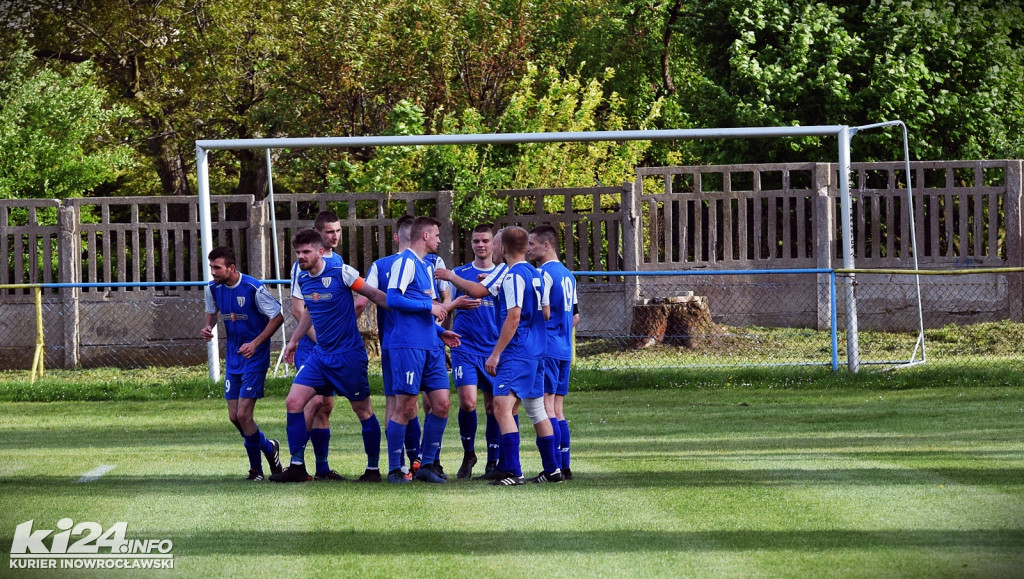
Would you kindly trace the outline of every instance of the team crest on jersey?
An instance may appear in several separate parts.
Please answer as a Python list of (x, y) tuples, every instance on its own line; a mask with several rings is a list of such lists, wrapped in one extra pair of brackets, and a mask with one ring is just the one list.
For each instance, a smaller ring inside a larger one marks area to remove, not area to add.
[(323, 285), (325, 288), (329, 288), (331, 284), (332, 280), (331, 278), (327, 277), (326, 277), (321, 280)]
[(242, 296), (237, 296), (236, 298), (237, 304), (238, 302), (239, 307), (244, 307), (246, 297)]

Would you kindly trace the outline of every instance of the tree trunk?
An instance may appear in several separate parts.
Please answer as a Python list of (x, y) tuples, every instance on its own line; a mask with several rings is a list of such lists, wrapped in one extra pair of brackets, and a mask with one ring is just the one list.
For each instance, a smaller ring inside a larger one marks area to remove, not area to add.
[(232, 152), (240, 163), (239, 181), (236, 193), (243, 195), (253, 195), (256, 200), (261, 200), (267, 196), (268, 182), (265, 154), (263, 150), (255, 150), (241, 149)]
[(176, 135), (172, 130), (164, 130), (158, 126), (156, 121), (151, 120), (150, 124), (154, 129), (155, 135), (149, 138), (148, 144), (154, 160), (161, 183), (164, 195), (191, 195), (191, 189), (187, 177), (186, 163), (176, 145), (175, 139)]

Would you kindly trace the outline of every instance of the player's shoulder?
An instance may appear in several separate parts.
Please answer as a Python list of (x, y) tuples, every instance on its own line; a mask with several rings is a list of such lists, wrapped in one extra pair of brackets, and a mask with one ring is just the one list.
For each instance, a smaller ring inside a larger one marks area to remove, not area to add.
[(566, 266), (561, 262), (557, 260), (551, 260), (540, 265), (539, 269), (546, 272), (550, 272), (553, 274), (558, 274), (563, 275), (571, 273)]
[(254, 277), (244, 273), (240, 273), (240, 284), (256, 287), (262, 286), (263, 285), (261, 281)]
[(517, 263), (510, 267), (510, 271), (514, 271), (522, 275), (540, 275), (539, 270), (533, 265), (526, 261), (522, 261)]
[(323, 261), (330, 266), (336, 266), (340, 267), (345, 263), (343, 258), (339, 254), (335, 252), (328, 256), (324, 256)]

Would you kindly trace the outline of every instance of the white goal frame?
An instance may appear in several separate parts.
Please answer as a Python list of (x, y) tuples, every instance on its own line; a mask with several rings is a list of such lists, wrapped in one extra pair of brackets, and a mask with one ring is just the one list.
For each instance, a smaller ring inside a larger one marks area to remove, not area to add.
[[(895, 120), (861, 126), (837, 125), (612, 131), (527, 133), (461, 134), (394, 136), (276, 138), (197, 140), (196, 146), (201, 248), (204, 258), (213, 249), (209, 181), (209, 152), (217, 150), (266, 149), (269, 174), (270, 149), (333, 148), (363, 148), (367, 147), (461, 145), (657, 140), (738, 139), (822, 136), (837, 136), (838, 142), (839, 186), (841, 198), (841, 217), (843, 269), (854, 270), (852, 223), (852, 206), (850, 194), (850, 141), (858, 131), (893, 126), (902, 127), (907, 180), (907, 192), (910, 214), (914, 212), (913, 203), (907, 129), (903, 121)], [(847, 367), (852, 372), (859, 372), (860, 360), (857, 333), (857, 311), (854, 290), (854, 276), (850, 273), (843, 281), (846, 307), (847, 351)], [(214, 337), (208, 344), (209, 376), (214, 382), (220, 379), (218, 340), (215, 326)], [(915, 355), (918, 347), (924, 357), (923, 332), (923, 316), (921, 311), (920, 286), (918, 280), (918, 305), (920, 329)], [(914, 270), (918, 270), (916, 235), (913, 218), (910, 222)], [(204, 280), (208, 282), (212, 279), (208, 268), (202, 267)]]

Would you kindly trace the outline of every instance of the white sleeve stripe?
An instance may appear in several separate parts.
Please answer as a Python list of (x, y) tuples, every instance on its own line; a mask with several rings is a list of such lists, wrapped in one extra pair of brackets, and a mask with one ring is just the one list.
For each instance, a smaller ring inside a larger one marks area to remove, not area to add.
[(415, 265), (409, 258), (403, 257), (397, 260), (393, 266), (391, 278), (389, 281), (388, 289), (397, 289), (404, 294), (415, 276)]
[(272, 318), (281, 313), (281, 305), (266, 288), (265, 286), (261, 286), (256, 293), (256, 304), (261, 313), (270, 318)]
[(358, 271), (354, 268), (347, 264), (342, 265), (342, 280), (344, 284), (348, 287), (350, 287), (359, 279), (360, 275)]
[(542, 274), (543, 286), (541, 306), (550, 306), (550, 301), (551, 293), (554, 286), (554, 282), (552, 277), (549, 273), (543, 272)]
[(378, 286), (377, 264), (375, 261), (371, 266), (368, 272), (365, 280), (367, 285), (376, 289), (381, 289)]
[(216, 303), (213, 297), (211, 289), (209, 285), (207, 285), (204, 292), (205, 308), (207, 314), (214, 314), (219, 311), (217, 307)]
[(300, 270), (298, 262), (297, 261), (293, 263), (291, 274), (291, 282), (290, 295), (295, 298), (299, 299), (303, 299), (302, 297), (301, 290), (298, 285), (298, 278)]
[(518, 307), (522, 308), (524, 305), (524, 301), (526, 285), (525, 279), (516, 274), (508, 275), (506, 280), (503, 284), (505, 291), (506, 304), (508, 308)]

